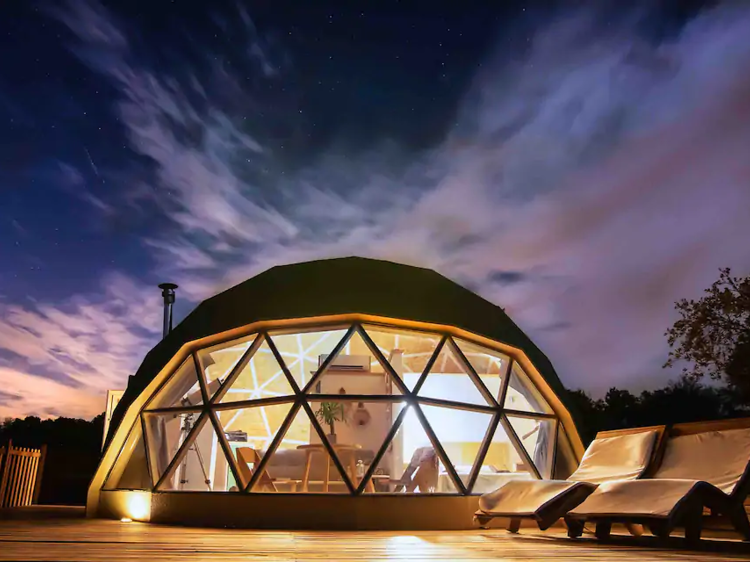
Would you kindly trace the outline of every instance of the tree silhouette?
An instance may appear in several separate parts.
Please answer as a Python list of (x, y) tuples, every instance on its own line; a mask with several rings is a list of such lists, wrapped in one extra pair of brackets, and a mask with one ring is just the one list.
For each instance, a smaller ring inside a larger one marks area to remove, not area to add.
[(681, 317), (666, 333), (671, 349), (665, 367), (684, 362), (689, 363), (682, 368), (684, 374), (696, 378), (707, 376), (716, 380), (722, 380), (742, 393), (746, 399), (750, 397), (750, 277), (733, 277), (729, 268), (720, 270), (720, 278), (705, 291), (706, 295), (698, 300), (682, 299), (674, 304)]
[(708, 386), (702, 384), (694, 378), (685, 375), (677, 381), (671, 383), (664, 388), (653, 391), (644, 391), (639, 395), (634, 395), (626, 390), (611, 388), (603, 399), (593, 399), (582, 390), (568, 391), (568, 395), (586, 424), (579, 429), (583, 441), (588, 444), (599, 431), (654, 425), (660, 425), (748, 416), (750, 411), (742, 395), (732, 388)]
[(15, 446), (38, 448), (43, 444), (47, 444), (47, 454), (40, 493), (39, 503), (44, 504), (81, 505), (85, 504), (87, 489), (100, 458), (102, 441), (104, 413), (89, 421), (64, 417), (45, 420), (32, 416), (21, 419), (7, 419), (0, 424), (0, 445), (12, 440)]

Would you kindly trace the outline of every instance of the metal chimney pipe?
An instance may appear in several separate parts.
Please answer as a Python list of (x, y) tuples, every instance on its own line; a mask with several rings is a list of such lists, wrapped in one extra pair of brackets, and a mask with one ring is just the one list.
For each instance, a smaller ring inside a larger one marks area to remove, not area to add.
[(172, 306), (175, 301), (175, 291), (178, 287), (178, 285), (173, 283), (163, 283), (157, 286), (162, 290), (162, 294), (164, 305), (163, 328), (163, 338), (167, 336), (172, 330)]

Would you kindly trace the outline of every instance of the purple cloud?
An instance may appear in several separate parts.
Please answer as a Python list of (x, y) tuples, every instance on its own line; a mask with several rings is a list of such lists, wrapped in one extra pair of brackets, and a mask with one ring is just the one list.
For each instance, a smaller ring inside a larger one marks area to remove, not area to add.
[[(585, 12), (539, 30), (522, 59), (489, 57), (461, 103), (457, 125), (433, 150), (410, 156), (389, 142), (354, 156), (334, 147), (303, 169), (280, 174), (262, 185), (251, 180), (281, 168), (264, 132), (249, 130), (240, 114), (215, 100), (211, 79), (199, 71), (168, 78), (131, 60), (127, 35), (98, 4), (77, 1), (73, 12), (58, 16), (79, 38), (75, 49), (93, 69), (108, 77), (119, 92), (117, 108), (133, 149), (154, 167), (148, 204), (156, 203), (171, 224), (143, 241), (161, 265), (151, 272), (180, 282), (181, 296), (195, 302), (276, 264), (350, 254), (385, 258), (434, 268), (503, 306), (548, 353), (566, 385), (601, 392), (614, 385), (635, 389), (663, 385), (672, 374), (659, 369), (666, 355), (664, 331), (674, 319), (672, 303), (682, 296), (695, 296), (716, 277), (719, 266), (746, 273), (750, 264), (749, 171), (745, 151), (750, 142), (750, 14), (728, 3), (700, 14), (676, 36), (657, 44), (641, 41), (629, 21), (602, 33)], [(0, 347), (12, 352), (22, 365), (4, 373), (13, 383), (6, 391), (21, 394), (36, 380), (34, 368), (57, 369), (93, 387), (85, 391), (65, 386), (64, 402), (77, 412), (83, 391), (92, 414), (102, 407), (93, 399), (109, 387), (122, 387), (158, 330), (158, 295), (142, 281), (116, 275), (117, 282), (97, 298), (73, 296), (70, 303), (7, 307), (0, 316)], [(273, 80), (294, 70), (259, 35), (247, 13), (237, 20), (245, 27), (258, 80)], [(102, 45), (108, 49), (106, 69), (89, 55)], [(243, 88), (230, 69), (220, 67), (221, 78)], [(16, 413), (33, 411), (38, 402), (17, 406)]]

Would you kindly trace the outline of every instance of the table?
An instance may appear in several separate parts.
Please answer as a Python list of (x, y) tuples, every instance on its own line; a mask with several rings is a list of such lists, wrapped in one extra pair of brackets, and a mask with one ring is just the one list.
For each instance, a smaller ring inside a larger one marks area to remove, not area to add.
[[(301, 484), (301, 492), (308, 492), (309, 478), (313, 455), (316, 453), (322, 454), (326, 460), (326, 467), (323, 485), (323, 492), (329, 492), (331, 458), (325, 446), (322, 444), (313, 444), (299, 445), (297, 449), (305, 451), (306, 455), (305, 467)], [(356, 444), (331, 444), (331, 446), (341, 460), (342, 458), (341, 452), (347, 454), (349, 458), (348, 463), (342, 463), (352, 483), (355, 487), (359, 485), (359, 481), (356, 474), (356, 451), (361, 450), (361, 446)], [(374, 493), (375, 489), (371, 479), (366, 486), (366, 491)]]
[[(372, 488), (378, 492), (392, 492), (393, 490), (391, 476), (386, 474), (374, 474), (371, 479)], [(368, 491), (372, 491), (369, 485), (368, 486)]]

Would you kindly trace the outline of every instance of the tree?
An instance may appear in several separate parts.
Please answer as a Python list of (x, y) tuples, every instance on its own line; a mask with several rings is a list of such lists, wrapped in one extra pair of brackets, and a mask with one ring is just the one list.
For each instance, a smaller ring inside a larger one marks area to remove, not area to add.
[(720, 278), (705, 291), (706, 295), (697, 300), (682, 299), (674, 304), (681, 317), (666, 333), (671, 350), (665, 367), (670, 367), (679, 362), (690, 363), (682, 369), (684, 374), (693, 378), (707, 376), (715, 380), (721, 380), (741, 393), (746, 400), (750, 397), (750, 277), (732, 277), (730, 268), (720, 270)]
[(603, 421), (607, 424), (608, 428), (617, 429), (639, 426), (639, 398), (627, 390), (615, 388), (611, 388), (607, 392), (604, 398), (603, 411)]
[(590, 395), (583, 390), (567, 390), (569, 402), (578, 414), (580, 420), (585, 420), (585, 425), (578, 428), (581, 439), (586, 444), (591, 442), (599, 430), (603, 429), (606, 424), (602, 420), (604, 405), (602, 400), (593, 400)]
[(736, 392), (732, 389), (721, 386), (712, 386), (702, 385), (695, 377), (684, 376), (678, 380), (670, 382), (667, 387), (651, 391), (643, 391), (639, 398), (638, 425), (647, 426), (711, 420), (745, 416), (749, 413), (743, 406)]
[(70, 505), (82, 505), (85, 501), (87, 489), (100, 458), (102, 441), (104, 414), (100, 414), (90, 421), (62, 417), (54, 419), (43, 419), (33, 416), (22, 419), (7, 419), (0, 423), (0, 447), (12, 439), (14, 446), (38, 448), (43, 444), (47, 444), (47, 454), (41, 487), (40, 503)]
[(720, 419), (748, 416), (750, 411), (733, 389), (724, 387), (703, 385), (693, 377), (684, 375), (680, 379), (669, 383), (666, 387), (652, 391), (644, 391), (636, 396), (626, 390), (611, 388), (603, 399), (594, 399), (582, 390), (568, 391), (568, 399), (584, 423), (578, 429), (584, 443), (588, 444), (598, 431), (612, 430), (630, 427), (638, 427)]

